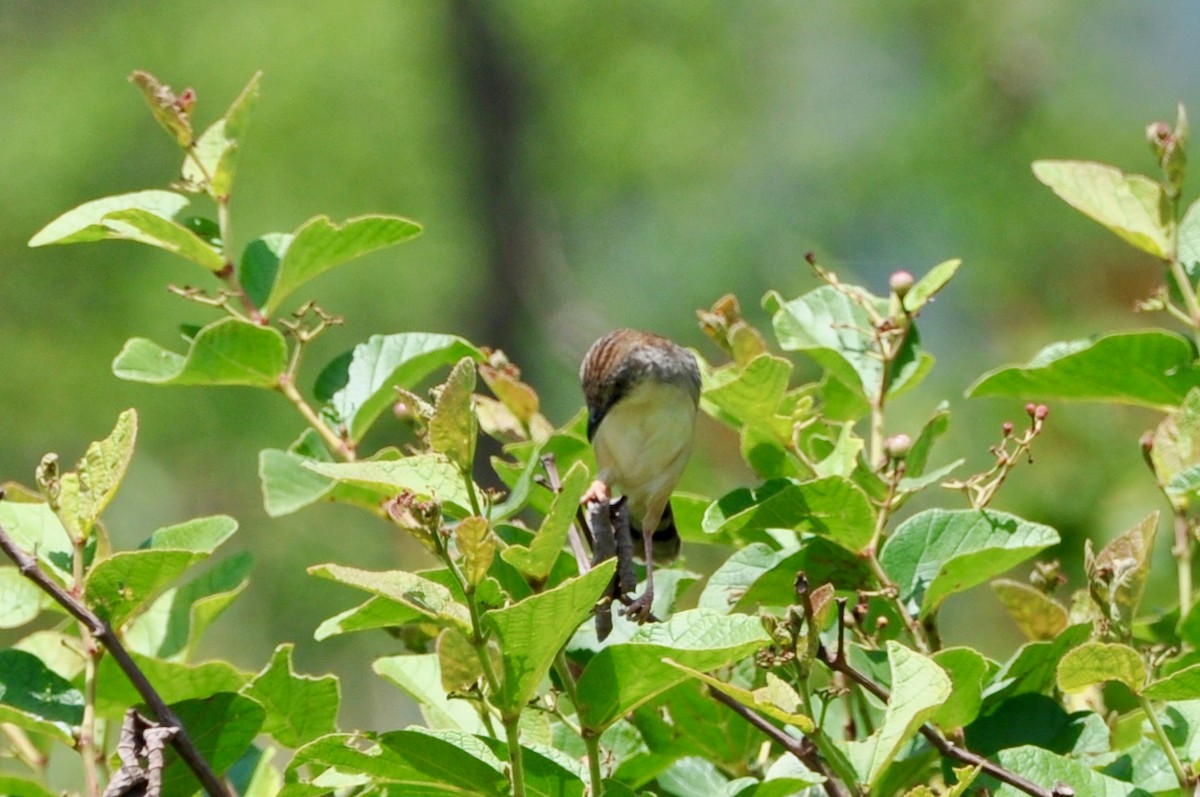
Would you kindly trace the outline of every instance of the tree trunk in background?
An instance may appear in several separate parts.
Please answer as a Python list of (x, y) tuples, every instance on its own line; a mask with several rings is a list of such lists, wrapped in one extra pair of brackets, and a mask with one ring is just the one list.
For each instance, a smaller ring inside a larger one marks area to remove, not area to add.
[(486, 277), (482, 282), (482, 317), (477, 324), (474, 339), (482, 345), (502, 349), (519, 363), (517, 332), (527, 277), (534, 255), (531, 206), (521, 187), (519, 140), (528, 97), (527, 83), (512, 50), (507, 48), (496, 20), (498, 6), (473, 0), (453, 0), (449, 12), (450, 38), (461, 69), (466, 119), (472, 126), (477, 147), (475, 165), (479, 189), (478, 210), (486, 247)]

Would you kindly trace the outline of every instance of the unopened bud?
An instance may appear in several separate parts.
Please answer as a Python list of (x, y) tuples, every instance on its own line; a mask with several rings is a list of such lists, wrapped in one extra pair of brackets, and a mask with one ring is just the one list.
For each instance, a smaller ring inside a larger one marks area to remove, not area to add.
[(889, 287), (894, 294), (900, 298), (904, 298), (914, 285), (915, 281), (912, 274), (903, 270), (893, 272), (889, 280)]
[(1049, 410), (1048, 406), (1044, 404), (1038, 404), (1035, 408), (1033, 416), (1036, 421), (1044, 421), (1047, 416), (1048, 416)]
[(1025, 405), (1025, 411), (1028, 416), (1034, 418), (1037, 407), (1034, 403), (1030, 402)]
[(1002, 432), (1004, 437), (1007, 438), (1011, 436), (1014, 430), (1014, 426), (1012, 422), (1007, 421), (1002, 424)]
[(890, 458), (896, 460), (901, 460), (905, 458), (911, 449), (912, 443), (911, 438), (905, 434), (898, 434), (885, 439), (884, 448), (885, 454)]

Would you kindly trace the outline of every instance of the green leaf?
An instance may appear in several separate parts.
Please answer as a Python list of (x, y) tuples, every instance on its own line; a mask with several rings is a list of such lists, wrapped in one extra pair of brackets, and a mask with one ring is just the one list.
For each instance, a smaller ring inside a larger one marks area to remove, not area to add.
[(470, 735), (453, 731), (434, 731), (416, 727), (384, 734), (349, 734), (325, 736), (297, 750), (288, 769), (289, 779), (294, 779), (300, 767), (306, 767), (314, 784), (327, 784), (324, 793), (334, 784), (343, 787), (372, 784), (402, 784), (397, 793), (420, 795), (446, 795), (457, 794), (501, 797), (507, 793), (507, 782), (501, 762), (481, 741)]
[(948, 430), (950, 413), (946, 402), (941, 402), (934, 415), (925, 423), (917, 437), (913, 442), (908, 455), (905, 460), (905, 474), (908, 479), (915, 479), (923, 475), (935, 442)]
[[(257, 71), (221, 119), (213, 123), (196, 141), (192, 151), (195, 157), (185, 157), (182, 170), (184, 179), (196, 185), (205, 185), (210, 195), (218, 199), (229, 196), (235, 176), (240, 140), (244, 133), (250, 113), (259, 98), (259, 85), (262, 73)], [(196, 164), (198, 158), (202, 167)]]
[[(883, 383), (883, 365), (872, 330), (873, 326), (870, 316), (862, 305), (832, 286), (822, 286), (788, 303), (774, 293), (767, 295), (763, 303), (773, 315), (773, 324), (779, 344), (784, 350), (803, 351), (843, 384), (862, 397), (871, 399), (877, 396)], [(916, 385), (928, 370), (933, 361), (920, 351), (916, 327), (910, 329), (891, 369), (888, 382), (888, 394), (893, 395)], [(886, 315), (886, 301), (864, 294), (861, 302), (872, 302)]]
[(1184, 700), (1194, 700), (1200, 697), (1200, 664), (1194, 664), (1154, 681), (1145, 687), (1141, 692), (1145, 697), (1155, 700), (1177, 701)]
[(849, 480), (839, 477), (829, 477), (800, 483), (783, 480), (770, 480), (754, 490), (743, 488), (733, 491), (712, 504), (705, 513), (703, 527), (708, 534), (736, 533), (759, 529), (789, 529), (821, 535), (851, 551), (858, 552), (870, 542), (874, 531), (875, 513), (866, 494)]
[(374, 251), (412, 239), (421, 232), (421, 226), (400, 216), (370, 215), (353, 218), (339, 226), (331, 222), (327, 216), (321, 215), (308, 220), (288, 238), (276, 237), (273, 251), (278, 260), (272, 263), (273, 258), (258, 258), (243, 262), (247, 282), (260, 286), (270, 286), (262, 305), (263, 311), (269, 315), (274, 313), (285, 298), (302, 285), (337, 266)]
[[(1148, 793), (1133, 784), (1109, 777), (1094, 770), (1084, 762), (1056, 754), (1040, 747), (1024, 746), (999, 751), (997, 755), (1001, 766), (1032, 781), (1044, 789), (1049, 790), (1059, 783), (1069, 783), (1077, 795), (1091, 797), (1149, 797)], [(1008, 785), (1002, 785), (995, 793), (995, 797), (1025, 797), (1025, 792)]]
[(483, 362), (483, 353), (466, 340), (457, 336), (431, 333), (402, 333), (388, 336), (376, 335), (330, 362), (318, 377), (314, 390), (317, 399), (326, 403), (335, 423), (342, 427), (354, 442), (360, 440), (378, 416), (395, 402), (395, 387), (414, 389), (426, 377), (440, 368), (453, 365), (467, 356)]
[(824, 539), (814, 538), (780, 548), (764, 543), (753, 543), (732, 553), (708, 579), (698, 601), (700, 607), (724, 613), (739, 611), (755, 611), (758, 606), (789, 606), (796, 603), (795, 579), (798, 572), (803, 571), (812, 585), (831, 583), (840, 589), (855, 589), (872, 583), (870, 571), (860, 557)]
[(773, 438), (791, 443), (792, 417), (779, 414), (793, 368), (789, 360), (763, 353), (742, 367), (732, 363), (706, 375), (702, 403), (703, 409), (712, 416), (730, 423), (736, 427), (748, 426), (765, 431)]
[(84, 456), (76, 465), (76, 471), (62, 474), (60, 486), (61, 517), (72, 526), (68, 531), (74, 536), (87, 538), (100, 515), (115, 494), (125, 474), (133, 454), (137, 433), (137, 414), (130, 408), (121, 413), (113, 430), (106, 439), (90, 444)]
[(37, 783), (17, 777), (5, 775), (0, 775), (0, 794), (8, 795), (8, 797), (58, 797)]
[(31, 581), (23, 576), (17, 568), (5, 566), (0, 568), (0, 629), (8, 629), (20, 627), (36, 618), (40, 612), (44, 600), (42, 591)]
[(188, 568), (205, 559), (237, 530), (237, 521), (225, 515), (193, 520), (157, 531), (140, 550), (119, 552), (95, 564), (87, 575), (85, 591), (89, 604), (113, 625), (118, 627), (133, 613), (145, 604), (163, 587), (184, 573)]
[(177, 144), (184, 148), (191, 146), (193, 142), (191, 119), (191, 112), (195, 102), (195, 92), (188, 88), (179, 96), (152, 74), (142, 70), (135, 70), (128, 78), (141, 93), (149, 106), (156, 122), (174, 138)]
[(934, 715), (932, 721), (945, 731), (953, 731), (970, 724), (979, 714), (982, 704), (982, 692), (989, 668), (987, 660), (974, 649), (963, 647), (942, 649), (933, 654), (933, 661), (946, 672), (952, 683), (952, 692)]
[(485, 733), (485, 727), (476, 710), (466, 701), (450, 698), (443, 688), (439, 658), (436, 653), (398, 655), (376, 659), (372, 667), (375, 672), (393, 683), (417, 702), (427, 725), (435, 729), (454, 729), (472, 733)]
[(316, 677), (297, 674), (293, 669), (292, 656), (294, 645), (289, 643), (278, 646), (268, 666), (243, 688), (242, 693), (254, 699), (264, 706), (267, 712), (262, 731), (269, 734), (285, 747), (296, 748), (321, 736), (335, 731), (340, 697), (339, 679), (331, 675)]
[(949, 594), (966, 590), (1003, 572), (1059, 541), (1058, 533), (1050, 527), (1030, 522), (1009, 514), (990, 510), (965, 510), (951, 511), (936, 509), (922, 512), (903, 522), (885, 543), (880, 553), (880, 564), (900, 589), (902, 599), (918, 601), (921, 617), (936, 609)]
[(397, 627), (422, 617), (422, 613), (411, 607), (385, 598), (375, 596), (362, 604), (340, 613), (322, 622), (314, 633), (314, 639), (321, 641), (332, 636), (364, 630)]
[(125, 641), (132, 650), (148, 655), (165, 658), (186, 656), (194, 647), (205, 630), (247, 586), (251, 560), (249, 553), (240, 553), (215, 564), (199, 577), (179, 587), (167, 590), (145, 611), (135, 617), (125, 630)]
[(473, 466), (475, 448), (478, 435), (478, 422), (471, 402), (476, 382), (475, 361), (469, 356), (460, 360), (451, 371), (438, 396), (434, 413), (429, 422), (429, 443), (433, 450), (444, 455), (463, 472), (469, 472)]
[(496, 698), (501, 711), (515, 713), (532, 698), (558, 652), (572, 636), (577, 628), (591, 613), (597, 601), (607, 588), (615, 572), (616, 560), (607, 560), (583, 575), (565, 581), (555, 588), (536, 594), (503, 608), (490, 611), (484, 617), (484, 623), (494, 631), (500, 644), (504, 668), (503, 686)]
[(1069, 693), (1079, 692), (1093, 685), (1110, 681), (1117, 681), (1123, 683), (1136, 693), (1140, 693), (1146, 681), (1146, 665), (1136, 650), (1124, 644), (1091, 641), (1069, 651), (1061, 659), (1057, 668), (1057, 683), (1060, 690)]
[(42, 661), (32, 654), (21, 650), (10, 649), (0, 651), (0, 722), (9, 723), (33, 732), (46, 735), (68, 746), (74, 746), (72, 728), (83, 720), (84, 694), (66, 680), (49, 669)]
[(950, 259), (935, 266), (920, 279), (909, 291), (903, 299), (904, 308), (910, 313), (917, 313), (953, 278), (963, 262), (959, 259)]
[[(248, 682), (250, 676), (225, 661), (217, 660), (194, 664), (170, 661), (131, 653), (133, 660), (167, 703), (208, 698), (220, 693), (237, 692)], [(97, 673), (97, 712), (118, 720), (129, 706), (142, 703), (141, 696), (111, 656), (101, 660)]]
[(850, 760), (866, 785), (874, 784), (901, 749), (916, 733), (921, 724), (928, 719), (951, 694), (952, 682), (944, 671), (932, 660), (893, 641), (887, 641), (888, 662), (891, 673), (891, 695), (880, 726), (868, 739), (847, 743)]
[[(1177, 407), (1192, 388), (1200, 384), (1200, 374), (1195, 365), (1196, 353), (1192, 342), (1176, 334), (1156, 331), (1136, 331), (1053, 344), (1043, 349), (1025, 365), (1004, 367), (985, 374), (967, 390), (968, 397), (1000, 396), (1038, 400), (1055, 399), (1114, 402), (1167, 410)], [(1121, 368), (1114, 368), (1112, 363), (1122, 363)]]
[[(241, 695), (225, 692), (203, 699), (185, 701), (171, 706), (200, 752), (218, 776), (223, 775), (249, 748), (263, 723), (265, 711), (256, 701)], [(189, 797), (197, 792), (200, 786), (194, 775), (172, 746), (168, 746), (163, 776), (162, 797)]]
[(553, 565), (564, 546), (570, 526), (574, 522), (580, 501), (589, 484), (589, 474), (585, 465), (576, 462), (563, 478), (561, 492), (556, 496), (538, 532), (529, 547), (510, 545), (502, 551), (502, 558), (528, 577), (543, 582), (548, 576)]
[(188, 198), (178, 193), (159, 190), (147, 190), (106, 197), (87, 202), (63, 214), (48, 224), (31, 238), (28, 245), (34, 247), (57, 244), (81, 243), (105, 240), (128, 240), (143, 243), (170, 251), (198, 263), (211, 271), (220, 271), (224, 266), (224, 259), (219, 252), (190, 230), (173, 219), (188, 205)]
[(72, 584), (74, 547), (58, 516), (43, 502), (28, 503), (11, 500), (0, 501), (0, 523), (20, 549), (35, 555), (41, 567), (62, 585)]
[(1069, 621), (1067, 610), (1060, 604), (1041, 591), (1028, 584), (1006, 579), (996, 579), (990, 585), (1024, 635), (1031, 640), (1051, 640), (1067, 627)]
[(1171, 203), (1159, 183), (1141, 175), (1128, 175), (1113, 167), (1093, 162), (1044, 160), (1034, 162), (1033, 171), (1036, 177), (1070, 205), (1107, 228), (1134, 246), (1161, 259), (1170, 259), (1172, 251), (1172, 226)]
[(313, 472), (342, 483), (360, 486), (388, 494), (408, 492), (422, 498), (438, 500), (444, 505), (457, 510), (462, 517), (469, 514), (470, 498), (459, 470), (443, 456), (434, 454), (420, 454), (396, 460), (382, 460), (341, 463), (305, 461), (304, 466)]
[(691, 677), (695, 678), (724, 693), (741, 704), (783, 723), (792, 725), (805, 733), (811, 732), (816, 727), (813, 719), (800, 712), (802, 704), (799, 696), (792, 687), (769, 671), (766, 677), (767, 685), (758, 689), (751, 690), (732, 684), (685, 666), (669, 658), (664, 658), (664, 663), (677, 669)]
[(233, 318), (223, 318), (204, 327), (191, 342), (186, 356), (174, 353), (147, 339), (135, 338), (129, 340), (113, 362), (112, 371), (117, 377), (131, 381), (168, 385), (239, 385), (275, 388), (287, 367), (287, 347), (282, 335), (275, 328), (259, 326)]
[(744, 615), (723, 615), (707, 610), (697, 609), (678, 613), (664, 623), (641, 626), (628, 642), (606, 646), (589, 661), (578, 683), (580, 722), (587, 728), (597, 731), (605, 729), (623, 715), (684, 680), (686, 676), (677, 669), (663, 663), (665, 657), (694, 670), (706, 672), (739, 660), (769, 643), (770, 639), (757, 618)]
[(467, 634), (471, 634), (471, 623), (467, 607), (455, 599), (448, 588), (413, 573), (398, 570), (378, 572), (362, 570), (334, 564), (312, 566), (307, 571), (313, 575), (335, 581), (391, 600), (409, 607), (441, 625), (453, 626)]
[(1091, 623), (1078, 623), (1067, 628), (1052, 641), (1025, 643), (993, 677), (985, 693), (985, 709), (990, 709), (1007, 699), (1027, 693), (1043, 693), (1055, 687), (1057, 667), (1063, 656), (1089, 639), (1092, 629)]
[(264, 508), (268, 516), (275, 518), (293, 513), (326, 497), (338, 484), (335, 480), (320, 474), (305, 466), (306, 462), (314, 461), (292, 452), (275, 449), (263, 449), (259, 455), (259, 474), (263, 497)]

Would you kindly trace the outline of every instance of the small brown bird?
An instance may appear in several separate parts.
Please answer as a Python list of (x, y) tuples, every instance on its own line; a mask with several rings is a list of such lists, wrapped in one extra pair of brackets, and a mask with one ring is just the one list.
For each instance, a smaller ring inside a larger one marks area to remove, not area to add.
[(668, 500), (683, 471), (692, 448), (700, 390), (700, 373), (694, 355), (663, 336), (622, 328), (603, 336), (592, 345), (583, 361), (580, 375), (588, 411), (588, 437), (594, 447), (598, 473), (583, 501), (608, 501), (611, 489), (618, 489), (627, 497), (634, 541), (641, 537), (646, 571), (646, 591), (627, 606), (626, 615), (642, 623), (650, 617), (653, 594), (653, 562), (669, 562), (678, 555), (681, 543)]

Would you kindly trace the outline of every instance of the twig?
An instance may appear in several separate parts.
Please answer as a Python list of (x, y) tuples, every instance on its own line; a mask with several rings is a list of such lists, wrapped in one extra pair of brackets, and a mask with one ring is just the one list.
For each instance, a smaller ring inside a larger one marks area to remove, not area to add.
[[(1006, 769), (984, 757), (945, 739), (937, 729), (927, 723), (918, 729), (928, 742), (944, 756), (972, 766), (978, 766), (985, 773), (1034, 797), (1067, 797), (1075, 793), (1062, 784), (1046, 789), (1031, 781)], [(888, 690), (851, 666), (846, 658), (843, 650), (832, 653), (823, 644), (819, 650), (819, 658), (832, 669), (845, 675), (871, 694), (885, 702), (891, 698)]]
[(825, 777), (823, 787), (828, 797), (854, 797), (848, 787), (835, 777), (827, 764), (821, 757), (815, 747), (805, 739), (797, 739), (787, 734), (769, 722), (759, 714), (722, 691), (709, 685), (709, 689), (715, 699), (724, 704), (799, 760), (811, 770)]
[(17, 566), (21, 574), (36, 584), (41, 590), (49, 595), (70, 614), (86, 626), (96, 640), (104, 646), (145, 702), (159, 724), (179, 729), (171, 743), (211, 797), (232, 797), (232, 793), (212, 769), (193, 742), (178, 717), (164, 701), (128, 653), (111, 627), (79, 600), (53, 581), (42, 571), (33, 557), (18, 547), (4, 528), (0, 525), (0, 548)]

